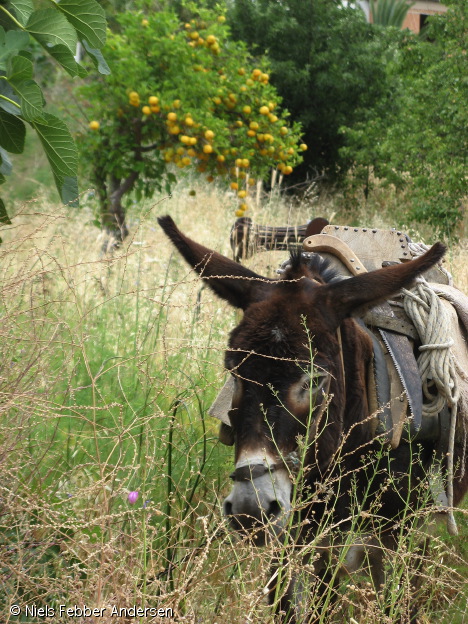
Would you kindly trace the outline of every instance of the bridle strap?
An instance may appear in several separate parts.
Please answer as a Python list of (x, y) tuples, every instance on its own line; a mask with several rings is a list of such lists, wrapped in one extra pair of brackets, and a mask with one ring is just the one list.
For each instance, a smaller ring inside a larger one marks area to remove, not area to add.
[(338, 326), (337, 331), (337, 336), (339, 348), (341, 365), (342, 371), (343, 380), (344, 388), (344, 393), (346, 397), (346, 383), (345, 368), (343, 352), (343, 348), (341, 330), (340, 326)]
[(274, 472), (284, 466), (284, 464), (274, 464), (268, 465), (261, 463), (257, 464), (247, 464), (243, 466), (236, 468), (232, 474), (231, 472), (230, 478), (234, 481), (251, 481), (265, 475), (265, 474)]
[(230, 478), (234, 481), (238, 482), (247, 481), (252, 481), (257, 478), (261, 477), (268, 473), (270, 474), (282, 469), (294, 472), (299, 468), (300, 461), (296, 452), (292, 452), (282, 461), (267, 465), (266, 463), (260, 463), (248, 464), (238, 467), (230, 474)]

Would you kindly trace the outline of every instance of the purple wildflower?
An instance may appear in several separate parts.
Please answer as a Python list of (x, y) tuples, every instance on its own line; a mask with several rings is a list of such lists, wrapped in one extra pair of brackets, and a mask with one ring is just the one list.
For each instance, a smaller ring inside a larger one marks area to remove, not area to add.
[(128, 495), (128, 502), (133, 505), (134, 504), (135, 504), (139, 496), (139, 492), (137, 491), (130, 491)]

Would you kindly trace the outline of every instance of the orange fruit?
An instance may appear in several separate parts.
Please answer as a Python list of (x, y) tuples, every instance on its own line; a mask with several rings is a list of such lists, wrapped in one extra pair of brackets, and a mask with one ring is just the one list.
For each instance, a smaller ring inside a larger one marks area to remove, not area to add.
[(212, 140), (214, 137), (215, 136), (214, 132), (210, 130), (206, 130), (204, 134), (205, 138), (208, 140)]
[(142, 109), (143, 114), (146, 115), (150, 115), (151, 113), (152, 112), (150, 107), (148, 106), (143, 106)]
[(211, 145), (207, 144), (203, 146), (203, 152), (206, 154), (211, 154), (213, 151), (213, 147)]
[(89, 128), (94, 131), (99, 130), (100, 126), (99, 122), (95, 120), (92, 120), (89, 124)]
[(260, 114), (264, 115), (268, 115), (270, 111), (269, 110), (268, 106), (261, 106), (259, 110)]

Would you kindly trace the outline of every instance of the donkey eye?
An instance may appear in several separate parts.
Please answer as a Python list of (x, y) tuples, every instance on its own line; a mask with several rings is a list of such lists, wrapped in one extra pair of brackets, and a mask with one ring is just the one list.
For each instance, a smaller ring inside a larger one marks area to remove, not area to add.
[(237, 407), (241, 400), (243, 391), (242, 384), (241, 380), (236, 376), (232, 374), (232, 386), (233, 390), (232, 393), (232, 407), (235, 408)]
[(320, 387), (322, 386), (324, 381), (327, 377), (327, 373), (320, 371), (321, 372), (314, 371), (309, 374), (305, 374), (301, 380), (301, 389), (304, 391), (310, 391), (312, 387), (314, 392)]
[(310, 373), (303, 374), (299, 380), (290, 387), (289, 394), (289, 398), (297, 408), (308, 408), (314, 400), (312, 397), (317, 397), (321, 394), (321, 390), (325, 388), (328, 377), (328, 374), (323, 371), (315, 371), (315, 370)]

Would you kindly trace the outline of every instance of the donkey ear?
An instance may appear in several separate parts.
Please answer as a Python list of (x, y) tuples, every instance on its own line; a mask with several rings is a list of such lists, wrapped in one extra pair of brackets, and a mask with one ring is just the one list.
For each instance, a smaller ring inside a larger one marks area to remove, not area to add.
[(447, 248), (440, 241), (434, 245), (423, 255), (409, 262), (394, 265), (324, 286), (321, 292), (325, 297), (324, 301), (327, 308), (327, 315), (335, 325), (339, 325), (344, 318), (361, 313), (365, 309), (371, 308), (395, 294), (402, 288), (409, 287), (418, 275), (426, 271), (441, 260)]
[(199, 244), (187, 237), (179, 230), (170, 216), (166, 215), (157, 219), (159, 224), (182, 256), (188, 263), (208, 284), (211, 289), (219, 296), (234, 306), (244, 310), (251, 304), (264, 298), (271, 284), (272, 280), (259, 275), (240, 264), (214, 251)]

